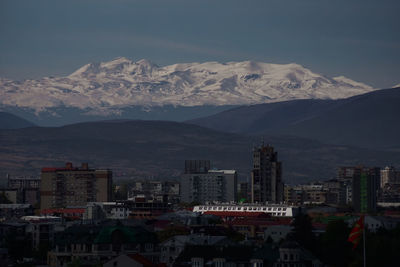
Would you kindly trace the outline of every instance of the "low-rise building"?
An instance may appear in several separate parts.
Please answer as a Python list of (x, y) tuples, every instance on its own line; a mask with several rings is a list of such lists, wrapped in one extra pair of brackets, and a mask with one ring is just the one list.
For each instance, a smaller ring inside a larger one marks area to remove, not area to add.
[(34, 214), (34, 210), (31, 204), (0, 204), (0, 218), (4, 220), (14, 218), (19, 218), (23, 216), (32, 215)]
[(212, 236), (200, 234), (192, 234), (188, 235), (176, 235), (161, 243), (160, 244), (160, 252), (161, 250), (160, 258), (160, 262), (164, 263), (168, 266), (173, 266), (176, 259), (185, 248), (188, 245), (214, 245), (223, 240), (227, 239), (227, 236)]
[(204, 213), (213, 211), (216, 212), (237, 212), (264, 213), (269, 215), (273, 217), (294, 217), (300, 212), (300, 208), (297, 206), (291, 206), (283, 204), (282, 205), (278, 204), (271, 204), (267, 205), (257, 204), (210, 204), (208, 205), (199, 205), (193, 207), (193, 212), (197, 212)]
[(103, 267), (153, 267), (157, 267), (157, 264), (154, 263), (149, 260), (145, 257), (137, 253), (133, 254), (126, 254), (120, 255), (103, 264)]
[(266, 228), (264, 232), (264, 239), (267, 240), (270, 238), (276, 243), (280, 242), (281, 240), (286, 238), (288, 234), (292, 232), (294, 226), (288, 225), (278, 224), (280, 225), (272, 225)]
[(117, 223), (109, 225), (82, 225), (72, 226), (59, 233), (55, 237), (55, 246), (48, 254), (48, 264), (51, 266), (66, 266), (74, 260), (78, 260), (81, 264), (89, 266), (106, 263), (120, 255), (129, 254), (135, 254), (139, 253), (145, 257), (150, 261), (157, 263), (159, 258), (159, 253), (157, 247), (157, 238), (155, 234), (146, 230), (142, 227), (138, 226), (128, 226)]
[(140, 181), (135, 181), (133, 185), (128, 192), (128, 200), (132, 200), (140, 196), (155, 201), (159, 202), (174, 203), (178, 203), (180, 199), (180, 183), (175, 181), (165, 181), (145, 180)]

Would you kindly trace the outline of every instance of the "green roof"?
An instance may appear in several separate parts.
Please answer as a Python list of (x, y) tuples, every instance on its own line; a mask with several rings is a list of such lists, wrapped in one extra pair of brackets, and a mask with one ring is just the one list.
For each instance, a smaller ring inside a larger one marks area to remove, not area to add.
[(73, 226), (68, 228), (64, 231), (56, 234), (55, 243), (59, 245), (76, 244), (111, 244), (113, 240), (112, 239), (114, 231), (119, 231), (123, 243), (134, 243), (138, 244), (149, 243), (153, 243), (157, 242), (157, 236), (141, 227), (133, 227), (121, 225), (107, 226), (96, 226), (81, 225), (77, 226)]
[(95, 238), (94, 243), (97, 244), (107, 244), (112, 243), (112, 234), (116, 231), (121, 231), (123, 236), (124, 242), (125, 243), (135, 243), (136, 241), (136, 235), (135, 231), (131, 228), (123, 226), (110, 226), (112, 227), (107, 227), (103, 228), (97, 237)]
[(157, 242), (157, 238), (155, 234), (147, 231), (140, 227), (131, 227), (120, 225), (115, 226), (104, 227), (100, 232), (93, 242), (96, 244), (107, 244), (112, 243), (112, 236), (115, 231), (120, 231), (122, 234), (124, 244), (125, 243), (152, 243)]

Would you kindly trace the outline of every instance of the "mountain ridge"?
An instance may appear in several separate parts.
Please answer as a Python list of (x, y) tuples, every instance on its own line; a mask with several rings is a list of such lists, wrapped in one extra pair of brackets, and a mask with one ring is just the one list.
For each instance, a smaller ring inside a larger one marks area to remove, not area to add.
[(81, 109), (90, 109), (91, 114), (118, 114), (124, 107), (137, 106), (154, 107), (168, 105), (176, 106), (229, 105), (239, 105), (281, 101), (286, 100), (315, 98), (320, 99), (330, 99), (343, 98), (375, 90), (370, 86), (342, 77), (329, 78), (315, 73), (298, 64), (273, 64), (250, 61), (220, 63), (216, 62), (192, 63), (180, 63), (161, 67), (145, 59), (135, 62), (125, 58), (121, 57), (107, 62), (86, 64), (69, 75), (64, 77), (46, 77), (36, 80), (14, 81), (0, 77), (0, 105), (4, 107), (14, 107), (32, 109), (38, 116), (41, 112), (62, 106)]
[(334, 100), (298, 100), (283, 102), (239, 107), (206, 117), (189, 121), (188, 122), (213, 129), (242, 134), (257, 135), (267, 134), (278, 135), (290, 135), (317, 140), (321, 142), (339, 145), (352, 145), (360, 147), (370, 147), (382, 149), (400, 149), (398, 116), (400, 112), (400, 88), (384, 89), (344, 99)]

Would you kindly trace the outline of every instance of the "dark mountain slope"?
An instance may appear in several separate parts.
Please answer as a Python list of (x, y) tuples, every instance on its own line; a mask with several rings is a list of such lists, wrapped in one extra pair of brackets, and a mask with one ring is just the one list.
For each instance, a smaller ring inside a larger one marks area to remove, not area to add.
[(14, 115), (10, 113), (4, 112), (0, 112), (0, 129), (14, 129), (30, 127), (35, 126), (34, 124), (26, 120)]
[[(129, 177), (150, 177), (169, 178), (179, 176), (182, 172), (185, 159), (210, 159), (215, 167), (222, 169), (237, 169), (241, 177), (248, 177), (252, 166), (252, 145), (260, 142), (261, 137), (256, 138), (235, 134), (223, 133), (189, 124), (160, 121), (116, 121), (112, 122), (104, 122), (84, 123), (54, 128), (45, 128), (37, 127), (14, 130), (0, 130), (0, 169), (4, 173), (17, 174), (38, 173), (43, 166), (63, 166), (67, 160), (77, 164), (88, 161), (91, 166), (113, 169), (116, 177), (122, 176)], [(307, 139), (291, 137), (270, 137), (265, 137), (265, 141), (273, 145), (279, 153), (279, 157), (283, 164), (284, 180), (291, 182), (301, 182), (319, 179), (326, 179), (335, 176), (337, 166), (358, 164), (375, 165), (381, 166), (400, 161), (400, 153), (392, 152), (382, 152), (373, 150), (342, 146), (326, 145)]]
[(280, 135), (290, 135), (314, 139), (325, 143), (350, 145), (383, 149), (400, 148), (400, 102), (400, 88), (396, 88), (377, 91), (341, 100), (300, 100), (242, 107), (230, 110), (208, 117), (190, 121), (190, 123), (214, 129), (253, 135), (267, 134)]

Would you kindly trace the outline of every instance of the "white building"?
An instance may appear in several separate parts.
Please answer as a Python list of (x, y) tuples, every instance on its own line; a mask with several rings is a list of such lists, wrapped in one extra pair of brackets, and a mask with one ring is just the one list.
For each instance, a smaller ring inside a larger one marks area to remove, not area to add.
[(213, 205), (198, 205), (193, 208), (193, 212), (205, 213), (209, 211), (220, 212), (263, 212), (271, 216), (276, 217), (293, 217), (297, 215), (300, 211), (300, 207), (293, 206), (274, 204), (260, 205), (262, 204), (217, 204)]
[[(379, 216), (368, 216), (370, 215), (366, 216), (365, 215), (364, 224), (367, 229), (372, 232), (376, 232), (379, 228), (382, 228), (387, 230), (391, 230), (395, 228), (400, 221), (399, 219), (395, 218)], [(358, 217), (354, 217), (354, 218), (347, 221), (350, 227), (353, 227), (354, 223), (360, 218)]]

